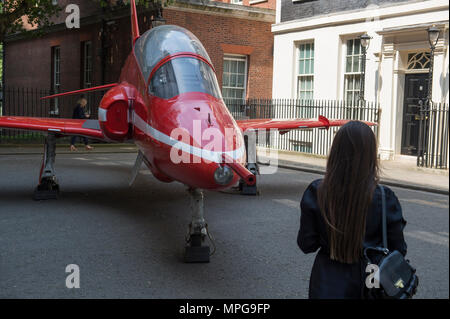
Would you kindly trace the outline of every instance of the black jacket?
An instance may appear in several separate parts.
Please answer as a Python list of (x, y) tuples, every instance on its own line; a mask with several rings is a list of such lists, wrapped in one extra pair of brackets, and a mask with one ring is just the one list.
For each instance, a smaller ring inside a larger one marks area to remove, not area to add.
[(75, 119), (87, 119), (85, 112), (83, 108), (80, 104), (79, 105), (78, 103), (73, 112), (73, 114), (72, 118)]
[[(297, 240), (300, 249), (305, 253), (311, 253), (320, 248), (319, 252), (316, 256), (311, 275), (309, 289), (309, 298), (334, 299), (349, 298), (356, 299), (363, 298), (365, 293), (365, 279), (367, 275), (365, 271), (366, 263), (362, 261), (354, 264), (346, 264), (331, 260), (329, 256), (329, 246), (326, 225), (319, 208), (317, 198), (317, 189), (322, 180), (316, 180), (310, 184), (304, 193), (300, 206), (301, 210), (300, 227)], [(386, 204), (388, 247), (391, 251), (397, 250), (405, 256), (407, 251), (407, 246), (404, 240), (403, 232), (406, 222), (403, 218), (400, 203), (392, 190), (385, 186)], [(381, 191), (377, 186), (366, 220), (366, 232), (363, 247), (369, 247), (382, 246), (381, 207)]]

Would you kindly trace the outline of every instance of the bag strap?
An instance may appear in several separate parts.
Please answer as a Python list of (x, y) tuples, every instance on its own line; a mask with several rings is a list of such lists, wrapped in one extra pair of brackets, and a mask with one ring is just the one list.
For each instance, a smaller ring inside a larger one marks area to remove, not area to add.
[(386, 199), (384, 187), (381, 185), (379, 185), (380, 191), (381, 189), (382, 208), (382, 231), (383, 247), (387, 249), (388, 248), (387, 239), (387, 226), (386, 207)]

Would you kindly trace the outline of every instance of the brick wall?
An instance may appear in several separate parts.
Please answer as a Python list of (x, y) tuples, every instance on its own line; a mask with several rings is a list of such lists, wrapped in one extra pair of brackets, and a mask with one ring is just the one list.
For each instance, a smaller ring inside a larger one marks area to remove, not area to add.
[[(100, 23), (84, 26), (78, 30), (68, 30), (56, 31), (39, 38), (10, 41), (6, 44), (5, 73), (5, 85), (12, 87), (26, 87), (44, 89), (51, 89), (51, 46), (61, 46), (61, 91), (66, 91), (79, 89), (81, 85), (81, 42), (86, 41), (92, 41), (93, 67), (93, 85), (97, 85), (114, 82), (118, 80), (122, 66), (131, 50), (130, 25), (129, 17), (124, 17), (111, 26), (110, 36), (107, 40), (108, 49), (104, 81), (102, 81), (101, 44), (100, 31), (101, 27)], [(225, 53), (243, 54), (248, 56), (249, 63), (247, 93), (248, 97), (270, 97), (272, 89), (273, 36), (271, 32), (271, 23), (214, 14), (206, 14), (195, 12), (188, 12), (169, 8), (164, 10), (163, 14), (168, 24), (175, 24), (187, 28), (197, 36), (206, 48), (216, 69), (218, 80), (221, 86), (222, 78), (223, 57)], [(150, 28), (150, 16), (140, 16), (141, 34)]]
[(187, 28), (196, 35), (205, 47), (216, 69), (219, 84), (222, 86), (223, 56), (227, 53), (247, 55), (249, 63), (248, 75), (247, 92), (248, 97), (252, 98), (261, 97), (271, 97), (272, 89), (273, 49), (273, 36), (271, 32), (271, 23), (232, 18), (214, 15), (191, 13), (167, 9), (163, 12), (168, 24), (174, 24)]

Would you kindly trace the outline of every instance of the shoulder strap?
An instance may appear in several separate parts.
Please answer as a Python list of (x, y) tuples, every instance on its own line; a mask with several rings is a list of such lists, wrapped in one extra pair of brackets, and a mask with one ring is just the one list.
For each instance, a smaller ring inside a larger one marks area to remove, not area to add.
[(386, 207), (386, 199), (384, 187), (381, 185), (379, 185), (381, 191), (382, 207), (382, 231), (383, 247), (387, 249), (388, 248), (387, 241), (387, 226)]

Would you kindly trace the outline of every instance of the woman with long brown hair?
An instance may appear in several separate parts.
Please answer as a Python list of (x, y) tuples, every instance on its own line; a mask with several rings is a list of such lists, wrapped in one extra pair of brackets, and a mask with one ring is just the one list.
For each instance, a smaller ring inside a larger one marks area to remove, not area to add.
[[(311, 253), (320, 248), (315, 260), (310, 279), (309, 298), (364, 298), (365, 294), (366, 263), (362, 259), (364, 248), (382, 246), (381, 192), (378, 186), (379, 176), (376, 138), (370, 127), (360, 121), (351, 121), (340, 128), (334, 139), (328, 159), (325, 177), (310, 184), (304, 193), (301, 203), (301, 211), (300, 228), (297, 240), (300, 249), (305, 253)], [(388, 247), (391, 251), (397, 250), (405, 256), (407, 248), (403, 235), (403, 229), (407, 222), (403, 218), (400, 203), (392, 190), (384, 186), (386, 197), (388, 240)]]

